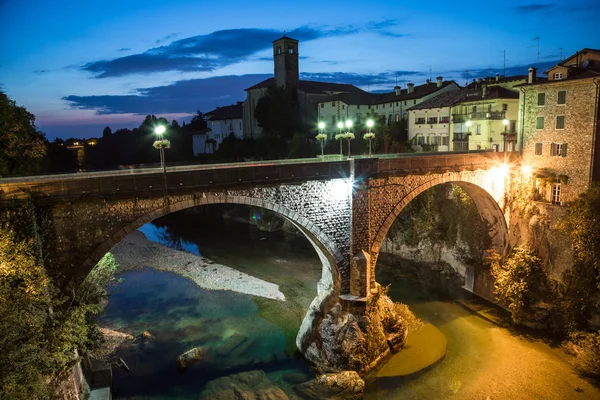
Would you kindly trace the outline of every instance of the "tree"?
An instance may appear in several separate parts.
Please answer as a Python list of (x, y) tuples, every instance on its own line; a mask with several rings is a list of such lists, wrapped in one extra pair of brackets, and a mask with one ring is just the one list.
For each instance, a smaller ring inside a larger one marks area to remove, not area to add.
[(286, 140), (290, 140), (294, 135), (295, 132), (302, 132), (300, 121), (299, 108), (293, 100), (293, 95), (281, 87), (270, 86), (267, 90), (267, 94), (258, 100), (254, 112), (254, 116), (266, 135)]
[(109, 140), (112, 135), (112, 131), (110, 127), (108, 126), (103, 129), (102, 138), (102, 139)]
[(37, 130), (34, 124), (35, 120), (35, 116), (27, 111), (24, 107), (19, 106), (4, 93), (0, 91), (0, 177), (14, 175), (31, 174), (36, 172), (40, 169), (42, 159), (46, 153), (47, 146), (47, 142), (44, 135)]

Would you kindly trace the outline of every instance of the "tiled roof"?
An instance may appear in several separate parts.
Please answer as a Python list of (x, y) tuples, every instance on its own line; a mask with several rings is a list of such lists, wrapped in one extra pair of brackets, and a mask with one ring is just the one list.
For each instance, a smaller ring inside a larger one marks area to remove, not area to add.
[(419, 86), (415, 86), (413, 92), (408, 93), (408, 89), (402, 89), (400, 95), (396, 95), (396, 92), (384, 93), (380, 99), (378, 99), (376, 104), (391, 102), (408, 100), (420, 98), (435, 92), (448, 86), (456, 82), (453, 81), (444, 81), (440, 87), (437, 86), (437, 82), (430, 82)]
[(528, 76), (526, 75), (514, 75), (512, 76), (500, 76), (497, 81), (495, 77), (486, 77), (486, 79), (482, 79), (481, 84), (477, 81), (469, 83), (465, 88), (472, 89), (476, 88), (482, 84), (488, 83), (489, 85), (493, 85), (522, 80), (527, 80)]
[(464, 90), (466, 94), (465, 98), (460, 101), (465, 102), (478, 101), (490, 99), (519, 99), (519, 92), (512, 90), (499, 86), (488, 86), (486, 94), (484, 98), (483, 93), (483, 88), (475, 89), (470, 89)]
[[(316, 94), (325, 94), (328, 92), (364, 92), (356, 86), (349, 84), (344, 84), (324, 82), (301, 80), (300, 81), (297, 89), (305, 93)], [(245, 89), (246, 91), (261, 88), (266, 88), (274, 84), (275, 84), (275, 78), (269, 78), (249, 88)]]
[(290, 40), (298, 42), (298, 40), (292, 38), (287, 36), (284, 34), (282, 37), (273, 41), (274, 42), (284, 39)]
[(237, 104), (223, 107), (218, 107), (214, 110), (207, 113), (206, 114), (208, 120), (217, 120), (238, 119), (242, 119), (243, 115), (243, 107), (241, 102)]
[(446, 107), (450, 107), (458, 103), (464, 99), (467, 95), (468, 90), (453, 90), (455, 91), (445, 92), (440, 94), (419, 104), (413, 106), (408, 109), (408, 111), (412, 111), (422, 109), (432, 109)]

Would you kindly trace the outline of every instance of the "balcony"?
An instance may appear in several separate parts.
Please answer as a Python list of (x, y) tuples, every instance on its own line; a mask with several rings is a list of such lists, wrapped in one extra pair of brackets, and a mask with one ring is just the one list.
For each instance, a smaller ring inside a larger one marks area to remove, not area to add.
[(425, 119), (424, 117), (422, 118), (416, 118), (415, 120), (415, 124), (420, 125), (424, 125), (425, 123)]
[(437, 124), (437, 117), (429, 117), (427, 120), (427, 124)]
[(453, 142), (464, 141), (468, 142), (469, 138), (469, 136), (472, 134), (467, 132), (463, 133), (458, 132), (454, 132)]
[(446, 117), (440, 117), (439, 123), (444, 124), (446, 124), (450, 122), (450, 117), (448, 116), (444, 116)]
[(466, 114), (453, 114), (452, 117), (454, 123), (459, 123), (464, 122), (467, 120), (501, 120), (505, 118), (505, 111), (484, 111), (480, 112), (473, 112)]

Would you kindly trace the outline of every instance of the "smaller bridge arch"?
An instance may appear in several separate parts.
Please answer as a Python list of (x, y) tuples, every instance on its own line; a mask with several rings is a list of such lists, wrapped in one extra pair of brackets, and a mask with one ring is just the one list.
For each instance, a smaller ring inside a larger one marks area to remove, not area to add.
[[(389, 230), (394, 222), (407, 205), (418, 195), (435, 186), (447, 183), (455, 184), (463, 189), (472, 199), (482, 219), (489, 224), (492, 246), (499, 254), (504, 255), (509, 249), (508, 223), (507, 218), (501, 206), (504, 202), (505, 189), (504, 184), (504, 176), (498, 176), (498, 171), (493, 169), (489, 171), (450, 173), (434, 175), (429, 179), (408, 191), (392, 208), (377, 231), (370, 248), (370, 253), (372, 257), (370, 278), (371, 282), (370, 288), (375, 288), (375, 266), (381, 246)], [(465, 287), (473, 291), (473, 271), (469, 271)]]

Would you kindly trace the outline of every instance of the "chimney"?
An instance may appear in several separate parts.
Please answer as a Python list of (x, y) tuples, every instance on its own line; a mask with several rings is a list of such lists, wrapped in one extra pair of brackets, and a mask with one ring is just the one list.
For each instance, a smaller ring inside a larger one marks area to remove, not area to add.
[(428, 84), (432, 81), (430, 79), (426, 79), (426, 83)]
[(443, 77), (441, 76), (439, 76), (436, 78), (437, 82), (437, 87), (441, 87), (443, 83)]
[(528, 71), (528, 83), (530, 84), (535, 83), (536, 79), (536, 72), (537, 72), (536, 68), (530, 67)]
[(407, 86), (407, 92), (409, 93), (413, 93), (414, 91), (414, 83), (408, 83)]
[(482, 90), (482, 98), (485, 98), (487, 95), (488, 89), (487, 85), (483, 85)]
[(395, 86), (394, 89), (396, 96), (399, 96), (401, 93), (401, 87), (399, 86)]
[(499, 82), (500, 74), (497, 73), (495, 77), (496, 77), (496, 82)]

